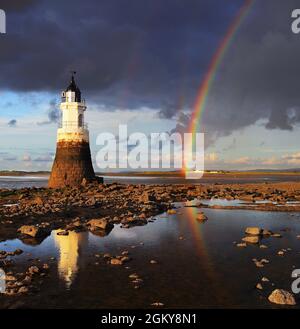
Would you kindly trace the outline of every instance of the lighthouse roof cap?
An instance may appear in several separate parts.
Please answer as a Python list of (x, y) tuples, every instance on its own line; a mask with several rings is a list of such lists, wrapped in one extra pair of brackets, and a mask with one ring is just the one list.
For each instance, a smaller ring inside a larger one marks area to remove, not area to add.
[(76, 84), (75, 79), (73, 74), (72, 74), (70, 83), (66, 90), (65, 90), (66, 92), (69, 91), (77, 92), (78, 90), (80, 93), (80, 90)]
[(75, 95), (76, 101), (80, 101), (81, 99), (81, 92), (77, 85), (76, 84), (74, 74), (76, 73), (74, 72), (71, 77), (71, 81), (69, 85), (65, 91), (66, 92), (70, 92), (68, 91), (75, 92)]

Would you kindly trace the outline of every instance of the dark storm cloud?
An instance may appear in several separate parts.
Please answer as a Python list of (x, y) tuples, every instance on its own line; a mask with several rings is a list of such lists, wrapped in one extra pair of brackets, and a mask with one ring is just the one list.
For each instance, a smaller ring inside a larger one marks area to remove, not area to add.
[(22, 10), (29, 7), (34, 4), (37, 3), (38, 0), (0, 0), (0, 8), (4, 10), (11, 11), (17, 11)]
[[(0, 67), (0, 88), (21, 91), (51, 91), (57, 93), (65, 87), (71, 68), (78, 71), (79, 84), (85, 96), (94, 101), (112, 108), (119, 107), (134, 109), (144, 106), (158, 108), (160, 117), (171, 118), (184, 110), (189, 111), (192, 107), (202, 78), (214, 53), (244, 0), (230, 1), (230, 5), (220, 0), (133, 0), (41, 1), (16, 1), (9, 14), (11, 23), (9, 33), (1, 38)], [(267, 129), (292, 129), (300, 120), (299, 108), (300, 98), (298, 78), (299, 74), (300, 36), (291, 33), (291, 10), (300, 6), (297, 0), (266, 0), (256, 2), (225, 57), (219, 70), (208, 100), (207, 108), (202, 118), (203, 129), (211, 134), (211, 140), (252, 124), (261, 119), (265, 119)], [(175, 130), (183, 131), (189, 124), (179, 121)], [(49, 111), (49, 121), (56, 121), (56, 112)], [(14, 1), (4, 1), (8, 4)]]
[[(40, 1), (25, 12), (11, 13), (10, 32), (1, 39), (0, 68), (1, 72), (0, 87), (26, 91), (48, 90), (58, 92), (64, 87), (69, 76), (69, 70), (77, 69), (82, 89), (91, 97), (101, 99), (111, 106), (119, 105), (134, 108), (143, 104), (156, 106), (168, 107), (176, 111), (178, 107), (177, 94), (179, 90), (187, 96), (191, 91), (190, 76), (200, 80), (201, 71), (205, 66), (224, 30), (243, 1), (235, 0), (230, 6), (217, 10), (220, 1), (189, 0), (185, 1), (179, 0), (108, 0), (100, 1), (92, 0), (86, 1), (72, 0), (62, 1), (55, 0), (51, 1)], [(181, 85), (186, 80), (186, 86)]]
[(242, 128), (255, 123), (259, 119), (265, 119), (267, 129), (276, 129), (291, 130), (300, 120), (300, 104), (299, 81), (300, 67), (299, 63), (300, 47), (300, 36), (292, 33), (291, 28), (291, 13), (293, 9), (299, 7), (299, 1), (269, 1), (256, 2), (252, 14), (245, 23), (223, 62), (208, 101), (207, 109), (202, 119), (207, 130), (218, 135), (228, 135), (234, 130)]

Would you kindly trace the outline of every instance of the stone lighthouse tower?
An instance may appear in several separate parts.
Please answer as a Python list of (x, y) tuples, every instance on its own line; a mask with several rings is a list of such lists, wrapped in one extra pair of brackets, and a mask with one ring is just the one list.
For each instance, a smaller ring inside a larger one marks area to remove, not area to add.
[(89, 141), (89, 132), (87, 126), (84, 121), (84, 113), (86, 109), (85, 101), (81, 98), (81, 92), (75, 82), (74, 74), (77, 72), (72, 72), (71, 82), (65, 91), (62, 92), (62, 99), (60, 107), (62, 112), (61, 121), (57, 133), (57, 143), (56, 154), (48, 184), (49, 188), (59, 188), (67, 186), (73, 186), (80, 185), (84, 179), (87, 181), (96, 180), (94, 170), (92, 165)]

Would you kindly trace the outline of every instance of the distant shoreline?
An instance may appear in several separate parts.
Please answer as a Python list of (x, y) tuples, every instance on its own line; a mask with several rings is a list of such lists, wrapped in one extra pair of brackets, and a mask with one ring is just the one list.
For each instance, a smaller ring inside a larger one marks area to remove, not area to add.
[[(293, 171), (291, 169), (287, 170), (280, 170), (252, 171), (208, 171), (204, 173), (204, 177), (219, 177), (217, 178), (226, 177), (232, 177), (251, 176), (249, 177), (258, 176), (279, 176), (283, 175), (288, 176), (300, 176), (300, 172), (299, 169)], [(107, 173), (99, 172), (96, 173), (97, 176), (102, 176), (106, 177), (110, 176), (137, 177), (179, 177), (184, 178), (184, 173), (177, 171), (137, 171), (133, 172), (105, 172)], [(25, 177), (31, 176), (40, 177), (48, 177), (51, 173), (48, 171), (9, 171), (5, 170), (0, 172), (0, 176), (7, 177), (14, 177), (12, 176)]]
[(50, 172), (42, 171), (34, 171), (30, 172), (24, 171), (0, 171), (0, 176), (8, 176), (6, 177), (15, 176), (25, 177), (28, 176), (49, 176), (50, 174)]

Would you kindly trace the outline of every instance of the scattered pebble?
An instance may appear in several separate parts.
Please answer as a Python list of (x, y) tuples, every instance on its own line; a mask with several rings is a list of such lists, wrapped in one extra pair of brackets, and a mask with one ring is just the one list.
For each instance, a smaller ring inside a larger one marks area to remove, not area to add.
[(259, 247), (262, 249), (267, 249), (269, 247), (267, 246), (263, 244), (262, 243)]
[(160, 302), (155, 302), (151, 304), (151, 306), (160, 307), (164, 306), (164, 304)]
[(282, 235), (278, 233), (274, 233), (270, 236), (277, 238), (281, 238), (282, 236)]
[(257, 283), (256, 288), (260, 290), (263, 290), (263, 288), (261, 284), (262, 283)]

